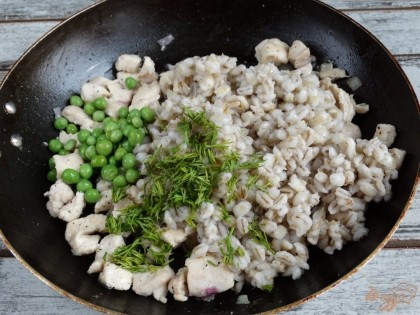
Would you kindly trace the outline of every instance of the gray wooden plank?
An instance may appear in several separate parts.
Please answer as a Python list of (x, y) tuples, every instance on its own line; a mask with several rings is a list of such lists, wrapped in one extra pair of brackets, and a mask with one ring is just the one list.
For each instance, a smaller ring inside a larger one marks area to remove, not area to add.
[(72, 0), (60, 1), (48, 0), (32, 1), (28, 6), (28, 1), (24, 0), (2, 0), (0, 3), (0, 13), (1, 11), (0, 21), (26, 20), (41, 19), (63, 19), (91, 5), (96, 2), (100, 2), (97, 0)]
[[(420, 12), (420, 10), (400, 10), (386, 11), (382, 10), (355, 12), (349, 12), (349, 15), (368, 29), (375, 35), (390, 49), (393, 54), (413, 54), (420, 53), (420, 23), (418, 23), (418, 19)], [(2, 48), (0, 51), (0, 69), (4, 69), (9, 66), (33, 43), (46, 32), (58, 23), (53, 21), (24, 22), (0, 23), (0, 43), (2, 43)], [(407, 40), (405, 36), (401, 36), (401, 34), (410, 34), (410, 40)]]
[[(395, 295), (394, 291), (404, 283), (415, 286), (420, 282), (420, 273), (418, 267), (420, 260), (419, 250), (411, 249), (404, 249), (396, 250), (383, 250), (366, 266), (350, 278), (319, 297), (310, 301), (295, 309), (283, 314), (297, 314), (301, 315), (314, 314), (378, 314), (381, 308), (386, 302), (390, 302)], [(14, 259), (8, 259), (2, 258), (0, 262), (0, 314), (58, 314), (64, 312), (68, 314), (99, 314), (78, 304), (71, 300), (62, 296), (51, 289), (37, 279)], [(420, 298), (410, 299), (410, 304), (400, 303), (390, 304), (395, 314), (416, 315), (420, 306)], [(376, 296), (372, 293), (376, 292)]]
[[(100, 2), (97, 0), (70, 0), (59, 2), (52, 0), (45, 0), (33, 2), (29, 5), (27, 1), (23, 0), (2, 0), (0, 3), (0, 11), (2, 14), (0, 17), (0, 21), (28, 20), (41, 19), (63, 19), (83, 9), (96, 2)], [(341, 10), (383, 9), (405, 8), (420, 7), (420, 0), (401, 0), (397, 1), (393, 0), (372, 0), (368, 1), (362, 0), (324, 0), (323, 2)]]
[(384, 9), (405, 8), (411, 8), (420, 6), (420, 1), (418, 0), (368, 0), (369, 1), (363, 0), (323, 0), (323, 2), (332, 6), (337, 9), (342, 10), (352, 10), (375, 9)]

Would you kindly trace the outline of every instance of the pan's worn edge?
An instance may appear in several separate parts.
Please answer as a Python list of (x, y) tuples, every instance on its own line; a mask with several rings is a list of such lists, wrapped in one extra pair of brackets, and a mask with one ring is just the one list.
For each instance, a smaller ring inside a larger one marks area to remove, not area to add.
[[(260, 314), (267, 315), (272, 315), (292, 309), (304, 303), (317, 297), (338, 285), (352, 276), (368, 263), (387, 243), (398, 228), (411, 205), (420, 182), (420, 168), (418, 168), (416, 179), (409, 197), (403, 211), (394, 226), (384, 239), (369, 256), (348, 273), (330, 285), (309, 296), (295, 302)], [(37, 271), (23, 259), (10, 243), (0, 229), (0, 239), (21, 264), (35, 276), (47, 285), (59, 293), (81, 304), (94, 310), (108, 314), (124, 314), (107, 309), (82, 299), (64, 290), (47, 279)], [(360, 24), (342, 12), (318, 0), (313, 1), (329, 10), (333, 11), (349, 21), (362, 30), (383, 49), (393, 62), (403, 77), (413, 96), (418, 112), (420, 111), (419, 102), (413, 87), (399, 64), (395, 58), (390, 52), (373, 34)], [(9, 76), (25, 56), (48, 36), (57, 29), (74, 18), (98, 6), (108, 0), (101, 0), (74, 14), (51, 29), (41, 37), (32, 45), (26, 51), (13, 65), (0, 84), (0, 90), (2, 89)]]

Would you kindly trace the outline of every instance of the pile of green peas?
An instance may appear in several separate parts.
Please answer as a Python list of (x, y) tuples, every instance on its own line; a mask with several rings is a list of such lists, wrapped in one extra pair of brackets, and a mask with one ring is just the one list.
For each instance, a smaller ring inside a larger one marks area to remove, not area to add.
[[(63, 182), (70, 185), (76, 185), (76, 190), (84, 193), (84, 197), (87, 203), (96, 203), (101, 197), (99, 191), (93, 187), (92, 181), (94, 177), (100, 175), (102, 179), (111, 182), (115, 188), (122, 188), (135, 183), (141, 177), (138, 168), (138, 163), (135, 156), (132, 152), (136, 145), (142, 144), (146, 133), (145, 126), (155, 120), (155, 112), (149, 107), (144, 107), (139, 110), (135, 109), (130, 110), (125, 107), (119, 108), (118, 117), (114, 119), (106, 115), (104, 111), (108, 103), (105, 98), (97, 98), (92, 102), (86, 103), (77, 95), (72, 95), (70, 99), (70, 104), (75, 106), (82, 107), (85, 113), (91, 116), (93, 120), (102, 123), (102, 127), (90, 131), (83, 129), (79, 130), (77, 126), (68, 122), (67, 118), (59, 117), (54, 120), (54, 127), (59, 131), (64, 130), (70, 134), (76, 134), (78, 141), (71, 139), (62, 144), (58, 139), (49, 140), (48, 147), (52, 153), (62, 155), (70, 154), (77, 149), (84, 162), (81, 166), (79, 172), (73, 169), (65, 169), (61, 176)], [(53, 157), (49, 159), (50, 170), (47, 175), (48, 180), (56, 182), (57, 176)]]

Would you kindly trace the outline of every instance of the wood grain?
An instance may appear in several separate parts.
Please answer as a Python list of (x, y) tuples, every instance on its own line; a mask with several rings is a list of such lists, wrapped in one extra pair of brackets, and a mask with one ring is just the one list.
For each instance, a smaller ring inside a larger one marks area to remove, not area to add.
[(0, 21), (26, 20), (43, 19), (63, 19), (85, 8), (98, 1), (99, 0), (77, 0), (55, 1), (47, 0), (31, 1), (30, 5), (28, 5), (28, 1), (24, 0), (2, 0), (0, 3), (0, 13), (1, 11)]
[[(409, 249), (394, 250), (390, 249), (381, 251), (370, 263), (346, 281), (317, 298), (306, 303), (295, 309), (281, 314), (378, 314), (383, 301), (379, 298), (373, 301), (367, 301), (366, 296), (371, 288), (375, 289), (379, 296), (392, 293), (392, 289), (404, 282), (413, 285), (420, 283), (420, 275), (418, 268), (420, 261), (420, 255), (416, 255), (417, 250)], [(2, 258), (0, 262), (0, 314), (58, 314), (64, 312), (68, 314), (99, 314), (82, 306), (73, 301), (58, 294), (36, 278), (13, 258)], [(394, 314), (416, 315), (420, 306), (420, 297), (411, 300), (409, 304), (400, 303), (395, 305)], [(410, 275), (409, 280), (406, 275)]]
[[(99, 1), (97, 0), (68, 0), (59, 2), (51, 0), (45, 0), (33, 1), (29, 6), (27, 1), (23, 0), (2, 0), (0, 3), (0, 12), (3, 12), (0, 16), (0, 21), (15, 21), (36, 20), (59, 19), (63, 19)], [(347, 10), (386, 9), (407, 8), (420, 7), (420, 0), (371, 0), (367, 1), (363, 0), (324, 0), (324, 2), (340, 10)]]

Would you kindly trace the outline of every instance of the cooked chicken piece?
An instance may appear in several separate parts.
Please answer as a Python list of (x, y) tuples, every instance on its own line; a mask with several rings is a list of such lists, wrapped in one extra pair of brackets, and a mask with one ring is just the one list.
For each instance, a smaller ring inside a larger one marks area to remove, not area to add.
[(394, 141), (396, 137), (396, 130), (394, 126), (389, 124), (378, 124), (375, 132), (374, 137), (376, 137), (383, 143), (388, 147), (390, 147)]
[(78, 191), (75, 197), (73, 191), (70, 186), (66, 184), (59, 179), (51, 187), (49, 191), (44, 194), (44, 196), (48, 197), (47, 208), (51, 216), (68, 222), (78, 218), (82, 212), (85, 205), (84, 194)]
[(77, 171), (81, 170), (80, 169), (80, 166), (84, 163), (82, 157), (76, 152), (73, 153), (65, 155), (54, 155), (53, 158), (55, 165), (55, 166), (57, 173), (57, 178), (61, 178), (62, 172), (66, 169), (73, 169)]
[(319, 72), (319, 76), (322, 80), (323, 79), (327, 77), (334, 81), (335, 80), (347, 77), (345, 70), (338, 68), (333, 68), (331, 69), (326, 70), (322, 70)]
[(118, 117), (118, 110), (122, 107), (127, 107), (132, 100), (133, 92), (127, 89), (124, 89), (117, 79), (108, 83), (107, 86), (112, 95), (110, 99), (108, 99), (108, 104), (105, 110), (106, 114), (114, 118)]
[(188, 268), (186, 267), (182, 267), (184, 268), (179, 269), (175, 277), (171, 279), (171, 280), (168, 285), (168, 288), (170, 292), (174, 295), (175, 300), (183, 302), (188, 300), (188, 296), (187, 277)]
[(137, 204), (141, 204), (143, 201), (142, 197), (144, 193), (140, 191), (140, 189), (135, 185), (131, 185), (130, 187), (126, 189), (127, 196), (135, 203)]
[(104, 265), (103, 269), (99, 276), (99, 282), (109, 289), (124, 290), (129, 290), (132, 284), (133, 276), (131, 272), (120, 267), (107, 261)]
[(96, 203), (94, 207), (94, 212), (97, 213), (105, 212), (113, 209), (112, 194), (112, 189), (108, 189), (101, 192), (101, 197)]
[(284, 64), (288, 64), (288, 54), (289, 46), (285, 43), (278, 39), (274, 38), (272, 39), (268, 39), (264, 40), (255, 47), (255, 52), (256, 50), (255, 56), (259, 63), (272, 63), (276, 65)]
[(117, 72), (117, 79), (116, 79), (121, 85), (121, 86), (125, 87), (125, 82), (128, 77), (131, 77), (137, 79), (138, 74), (128, 73), (130, 72), (119, 71), (121, 72)]
[(102, 180), (103, 179), (99, 180), (97, 184), (96, 185), (96, 189), (100, 192), (102, 192), (106, 190), (112, 189), (112, 183), (108, 181)]
[(135, 108), (136, 109), (140, 109), (151, 104), (152, 103), (159, 100), (160, 96), (160, 87), (157, 81), (156, 81), (150, 84), (142, 84), (133, 97), (131, 105), (129, 107), (130, 110)]
[(116, 70), (119, 71), (123, 71), (131, 73), (136, 73), (139, 71), (141, 62), (141, 58), (136, 55), (124, 54), (120, 56), (119, 56), (115, 64)]
[(106, 216), (101, 214), (92, 214), (85, 217), (77, 219), (67, 223), (65, 234), (65, 238), (68, 242), (70, 244), (73, 255), (77, 256), (94, 253), (98, 247), (98, 244), (100, 239), (100, 235), (90, 235), (96, 233), (101, 233), (105, 232), (106, 224)]
[(343, 114), (343, 121), (347, 123), (351, 122), (353, 118), (355, 115), (355, 107), (356, 103), (353, 98), (353, 97), (343, 90), (339, 88), (336, 84), (331, 84), (330, 89), (336, 99), (337, 103), (337, 107), (339, 107)]
[(69, 134), (67, 133), (63, 130), (61, 130), (58, 137), (59, 141), (64, 144), (68, 141), (70, 140), (74, 140), (78, 141), (77, 136), (77, 134)]
[(179, 229), (175, 230), (171, 229), (168, 229), (164, 231), (161, 236), (162, 240), (163, 240), (168, 243), (173, 247), (176, 247), (182, 243), (186, 240), (187, 235), (184, 231), (184, 230)]
[(308, 47), (302, 42), (298, 40), (295, 40), (290, 47), (288, 53), (288, 58), (289, 62), (291, 62), (295, 68), (299, 68), (311, 62), (310, 53), (310, 51)]
[(107, 84), (110, 82), (112, 82), (113, 81), (109, 79), (101, 76), (97, 76), (89, 80), (89, 84), (90, 83), (106, 88)]
[(91, 102), (100, 97), (108, 97), (110, 96), (110, 92), (104, 87), (103, 86), (91, 83), (86, 83), (82, 86), (80, 95), (84, 102)]
[(104, 237), (101, 241), (95, 255), (95, 259), (89, 268), (88, 271), (89, 274), (98, 272), (102, 271), (105, 263), (104, 256), (106, 254), (112, 254), (116, 248), (120, 247), (125, 245), (125, 241), (121, 235), (115, 235), (111, 234)]
[(166, 266), (154, 272), (142, 272), (133, 274), (133, 290), (136, 294), (144, 296), (149, 296), (153, 294), (153, 297), (157, 300), (165, 304), (167, 300), (166, 296), (168, 291), (168, 283), (175, 275), (173, 271), (169, 266)]
[(202, 258), (188, 258), (185, 263), (186, 267), (188, 268), (187, 279), (188, 290), (190, 296), (203, 297), (210, 297), (218, 293), (226, 291), (234, 286), (234, 274), (227, 266), (222, 263), (216, 266), (208, 263), (208, 261), (214, 261), (213, 257), (206, 256)]
[(360, 139), (362, 135), (359, 126), (356, 125), (352, 123), (349, 123), (344, 126), (343, 134), (354, 139)]
[(157, 80), (158, 79), (158, 75), (155, 71), (155, 65), (151, 58), (146, 56), (143, 63), (142, 67), (138, 76), (139, 81), (143, 83), (149, 83), (149, 84)]
[(100, 126), (101, 124), (96, 122), (91, 119), (91, 117), (86, 114), (82, 108), (72, 105), (70, 105), (65, 107), (62, 111), (62, 116), (66, 118), (69, 121), (77, 125), (81, 125), (81, 129), (86, 129), (90, 131), (91, 131), (95, 128)]
[(406, 151), (395, 148), (391, 149), (389, 151), (392, 155), (394, 157), (394, 161), (396, 166), (396, 168), (398, 171), (401, 167), (406, 154)]

